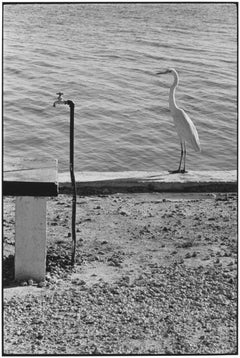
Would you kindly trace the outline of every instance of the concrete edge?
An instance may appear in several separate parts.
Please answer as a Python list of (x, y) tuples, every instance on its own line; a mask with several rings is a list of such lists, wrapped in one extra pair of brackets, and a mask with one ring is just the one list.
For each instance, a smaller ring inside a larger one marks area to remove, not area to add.
[[(75, 173), (77, 192), (78, 195), (93, 195), (102, 194), (125, 193), (150, 192), (160, 192), (187, 193), (194, 192), (198, 193), (215, 192), (238, 192), (237, 174), (237, 170), (232, 171), (215, 171), (191, 172), (184, 174), (170, 174), (166, 172), (80, 172)], [(70, 194), (72, 191), (70, 177), (69, 173), (59, 173), (59, 194)]]

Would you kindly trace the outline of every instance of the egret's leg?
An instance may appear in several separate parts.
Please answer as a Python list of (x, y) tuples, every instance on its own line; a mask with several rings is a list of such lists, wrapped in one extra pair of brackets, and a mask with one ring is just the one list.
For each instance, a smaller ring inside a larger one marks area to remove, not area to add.
[(179, 173), (181, 172), (181, 167), (183, 155), (184, 151), (183, 153), (183, 144), (181, 141), (181, 153), (179, 167), (178, 169), (173, 171), (169, 171), (170, 174)]
[(181, 154), (180, 161), (179, 165), (178, 172), (181, 172), (182, 158), (183, 160), (184, 150), (184, 146), (182, 142), (181, 143)]
[(186, 169), (185, 171), (186, 157), (186, 144), (184, 141), (183, 148), (183, 161), (184, 165), (183, 163), (183, 170), (182, 168), (181, 173), (187, 173)]

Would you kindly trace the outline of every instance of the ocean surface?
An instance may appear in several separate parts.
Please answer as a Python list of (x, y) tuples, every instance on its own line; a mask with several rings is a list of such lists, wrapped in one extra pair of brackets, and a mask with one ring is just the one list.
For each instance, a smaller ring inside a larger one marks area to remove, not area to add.
[(159, 171), (178, 168), (180, 154), (180, 146), (168, 105), (169, 88), (173, 79), (171, 75), (156, 76), (156, 72), (173, 66), (179, 73), (180, 82), (176, 92), (177, 104), (187, 112), (197, 128), (202, 148), (201, 153), (196, 153), (187, 145), (187, 170), (221, 170), (236, 169), (237, 165), (237, 7), (232, 3), (156, 3), (63, 4), (59, 3), (43, 4), (4, 4), (3, 9), (3, 134), (4, 162), (9, 163), (17, 158), (42, 158), (53, 157), (58, 159), (60, 172), (69, 171), (69, 107), (64, 105), (54, 108), (53, 103), (57, 98), (56, 92), (63, 91), (63, 99), (75, 102), (75, 171), (114, 171), (137, 170)]

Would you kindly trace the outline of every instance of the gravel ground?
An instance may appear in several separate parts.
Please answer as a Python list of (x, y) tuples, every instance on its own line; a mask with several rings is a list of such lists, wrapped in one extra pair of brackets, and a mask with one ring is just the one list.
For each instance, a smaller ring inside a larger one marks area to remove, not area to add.
[(76, 227), (78, 243), (75, 268), (71, 268), (71, 196), (63, 195), (48, 201), (48, 233), (46, 286), (31, 281), (18, 283), (13, 282), (14, 228), (14, 200), (8, 197), (4, 199), (3, 285), (4, 289), (4, 354), (197, 354), (237, 354), (237, 198), (235, 194), (164, 195), (159, 193), (143, 194), (126, 194), (77, 197), (77, 222)]

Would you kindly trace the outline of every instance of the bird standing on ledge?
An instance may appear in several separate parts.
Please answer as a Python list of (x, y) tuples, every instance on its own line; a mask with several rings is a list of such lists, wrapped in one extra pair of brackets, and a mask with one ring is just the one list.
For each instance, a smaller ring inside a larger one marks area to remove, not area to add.
[[(172, 74), (174, 78), (174, 81), (170, 88), (169, 101), (169, 108), (171, 112), (174, 122), (176, 130), (180, 140), (181, 148), (181, 154), (180, 161), (178, 170), (170, 171), (168, 172), (173, 173), (186, 173), (185, 167), (186, 157), (186, 142), (192, 146), (195, 151), (199, 152), (201, 151), (199, 138), (197, 130), (195, 126), (189, 117), (184, 110), (180, 108), (176, 105), (175, 94), (175, 90), (178, 85), (179, 81), (179, 77), (177, 71), (174, 69), (168, 69), (157, 73), (157, 75), (168, 74)], [(182, 163), (183, 159), (183, 169), (181, 169)]]

